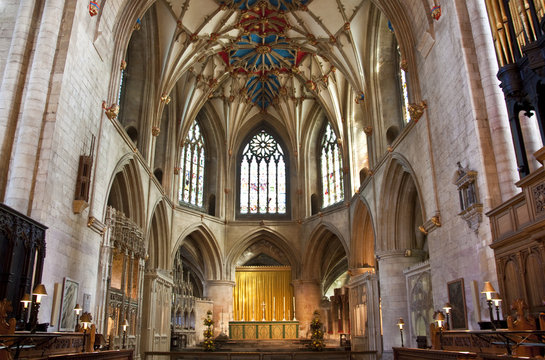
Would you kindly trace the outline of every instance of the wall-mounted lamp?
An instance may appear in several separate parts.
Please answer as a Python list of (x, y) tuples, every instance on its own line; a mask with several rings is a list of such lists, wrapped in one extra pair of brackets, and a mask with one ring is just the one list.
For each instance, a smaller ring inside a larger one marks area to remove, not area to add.
[(405, 324), (403, 318), (399, 318), (398, 322), (397, 323), (398, 328), (399, 326), (401, 341), (401, 346), (404, 347), (403, 334), (403, 327)]

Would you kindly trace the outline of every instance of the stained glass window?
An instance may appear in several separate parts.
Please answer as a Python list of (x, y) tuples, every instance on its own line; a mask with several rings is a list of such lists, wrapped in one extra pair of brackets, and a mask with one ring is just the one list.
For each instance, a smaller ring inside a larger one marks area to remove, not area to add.
[(268, 133), (263, 129), (250, 139), (244, 148), (240, 164), (240, 214), (286, 214), (286, 172), (285, 155), (279, 143)]
[[(407, 84), (406, 71), (402, 69), (401, 63), (400, 62), (399, 73), (400, 85), (401, 89), (402, 101), (402, 109), (404, 122), (405, 124), (409, 122), (410, 121), (409, 106), (409, 102), (408, 89)], [(398, 48), (398, 55), (399, 53), (399, 46)], [(400, 54), (399, 57), (400, 59)]]
[(180, 204), (191, 204), (199, 207), (203, 207), (204, 174), (205, 166), (205, 156), (204, 139), (197, 121), (195, 121), (190, 128), (182, 149), (180, 160), (180, 169), (179, 176), (180, 180), (179, 193), (179, 200)]
[(343, 191), (342, 152), (337, 140), (337, 136), (331, 126), (328, 122), (321, 143), (321, 168), (322, 186), (323, 208), (341, 201), (344, 199)]

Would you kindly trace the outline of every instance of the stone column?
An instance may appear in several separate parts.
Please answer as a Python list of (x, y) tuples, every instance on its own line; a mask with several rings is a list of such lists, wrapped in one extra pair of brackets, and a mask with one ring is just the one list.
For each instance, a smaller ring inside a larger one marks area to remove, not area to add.
[(421, 261), (421, 256), (422, 251), (416, 250), (392, 250), (378, 253), (377, 256), (379, 263), (379, 273), (382, 315), (383, 339), (383, 347), (385, 359), (391, 358), (392, 351), (392, 347), (401, 347), (401, 341), (399, 329), (396, 324), (401, 317), (408, 321), (408, 308), (405, 278), (403, 271), (410, 266)]
[(12, 163), (17, 165), (10, 168), (6, 190), (5, 203), (23, 213), (29, 215), (31, 204), (28, 197), (32, 197), (33, 184), (35, 180), (35, 170), (39, 156), (39, 150), (38, 145), (42, 130), (45, 109), (47, 104), (50, 82), (64, 6), (64, 0), (47, 0), (44, 5), (33, 59), (26, 89), (26, 95), (22, 104), (22, 113), (17, 124), (16, 139), (12, 153)]
[(508, 114), (502, 91), (499, 86), (499, 82), (496, 76), (498, 69), (498, 65), (488, 18), (485, 2), (480, 0), (471, 0), (467, 2), (467, 6), (475, 48), (480, 50), (475, 53), (484, 95), (483, 103), (486, 109), (498, 176), (501, 195), (501, 201), (506, 201), (519, 191), (514, 184), (519, 178), (513, 142), (511, 135)]
[[(20, 94), (19, 88), (25, 80), (24, 72), (26, 71), (25, 63), (26, 53), (29, 37), (32, 31), (33, 16), (34, 8), (37, 3), (33, 0), (22, 0), (20, 3), (8, 53), (0, 88), (0, 168), (5, 169), (9, 169), (10, 156), (19, 108), (18, 101)], [(0, 175), (0, 202), (4, 201), (4, 192), (6, 184), (8, 172), (4, 170), (2, 175)]]
[[(204, 292), (204, 296), (212, 300), (213, 304), (214, 335), (216, 336), (223, 332), (227, 333), (228, 329), (229, 321), (231, 317), (231, 313), (233, 306), (233, 289), (236, 282), (224, 280), (207, 280)], [(223, 325), (222, 322), (222, 317), (223, 319)]]
[(530, 117), (526, 116), (525, 112), (521, 111), (519, 114), (519, 120), (521, 127), (522, 134), (524, 141), (525, 148), (530, 172), (537, 170), (541, 165), (533, 155), (536, 152), (543, 147), (536, 115)]
[[(300, 324), (299, 336), (305, 338), (309, 330), (309, 325), (313, 317), (314, 311), (320, 310), (321, 296), (322, 295), (319, 282), (315, 280), (295, 280), (293, 283), (296, 306), (295, 315)], [(325, 314), (321, 314), (321, 318), (327, 315)]]

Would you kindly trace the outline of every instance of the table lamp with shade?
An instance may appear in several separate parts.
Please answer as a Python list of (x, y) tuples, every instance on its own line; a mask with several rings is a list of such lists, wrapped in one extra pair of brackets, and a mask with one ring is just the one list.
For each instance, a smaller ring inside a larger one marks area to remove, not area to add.
[(451, 304), (447, 302), (443, 307), (444, 311), (445, 309), (446, 317), (446, 328), (449, 329), (451, 328), (450, 319), (450, 313), (452, 309), (452, 305)]
[(127, 328), (129, 327), (129, 323), (127, 319), (125, 319), (122, 326), (123, 330), (123, 337), (122, 348), (125, 349), (126, 338)]
[(32, 296), (36, 296), (35, 300), (32, 305), (30, 324), (31, 322), (30, 328), (32, 333), (36, 332), (36, 328), (38, 319), (39, 309), (42, 298), (43, 297), (48, 295), (45, 286), (42, 284), (40, 284), (36, 286), (32, 292)]
[(492, 305), (493, 304), (492, 297), (493, 294), (496, 293), (495, 289), (489, 281), (485, 281), (483, 289), (481, 293), (485, 294), (489, 310), (490, 322), (493, 330), (497, 329), (496, 328), (494, 323)]
[(399, 318), (398, 323), (397, 321), (397, 326), (399, 327), (401, 339), (401, 347), (404, 347), (403, 334), (403, 328), (405, 324), (403, 318)]
[(80, 313), (82, 310), (81, 306), (78, 304), (77, 303), (73, 310), (76, 314), (76, 324), (75, 331), (78, 331), (79, 329), (79, 319)]

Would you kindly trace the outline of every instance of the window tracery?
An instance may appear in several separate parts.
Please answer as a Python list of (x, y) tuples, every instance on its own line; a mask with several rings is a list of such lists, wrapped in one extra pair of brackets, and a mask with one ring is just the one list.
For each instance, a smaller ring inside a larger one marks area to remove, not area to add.
[(344, 200), (343, 190), (342, 155), (341, 149), (338, 143), (336, 135), (329, 122), (325, 129), (321, 144), (321, 167), (322, 189), (322, 207), (326, 207)]
[(188, 204), (200, 207), (203, 207), (203, 194), (204, 184), (205, 162), (205, 149), (204, 138), (198, 123), (194, 121), (184, 142), (180, 158), (180, 175), (179, 198), (180, 204)]
[(282, 148), (272, 135), (265, 130), (262, 130), (251, 138), (244, 148), (240, 162), (240, 205), (239, 210), (241, 214), (286, 214), (286, 160)]

